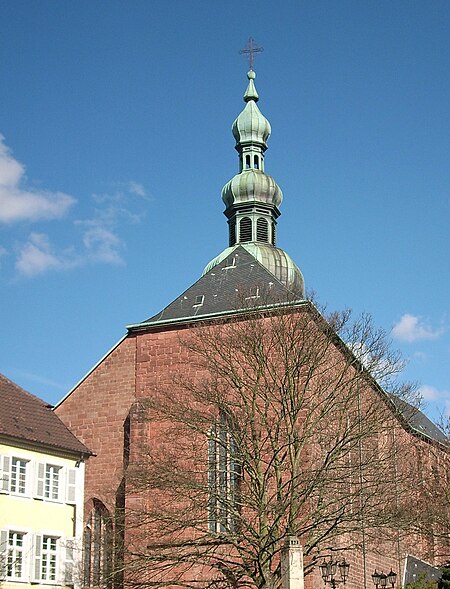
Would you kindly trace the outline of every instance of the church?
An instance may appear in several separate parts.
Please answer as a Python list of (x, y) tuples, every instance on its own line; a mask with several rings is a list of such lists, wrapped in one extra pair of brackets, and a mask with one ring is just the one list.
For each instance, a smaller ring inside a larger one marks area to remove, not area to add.
[[(254, 70), (251, 66), (244, 96), (245, 106), (232, 125), (240, 171), (221, 189), (229, 235), (229, 245), (209, 262), (198, 280), (158, 313), (140, 323), (127, 326), (127, 333), (54, 408), (61, 420), (94, 454), (86, 465), (81, 584), (86, 587), (244, 587), (313, 589), (345, 582), (351, 589), (405, 585), (448, 559), (447, 508), (440, 482), (448, 469), (448, 448), (445, 436), (392, 385), (394, 369), (383, 343), (366, 317), (353, 321), (345, 314), (328, 317), (306, 298), (303, 274), (288, 254), (277, 246), (277, 227), (283, 195), (276, 181), (264, 171), (271, 126), (259, 109)], [(284, 554), (300, 555), (306, 577), (292, 579), (283, 563)]]

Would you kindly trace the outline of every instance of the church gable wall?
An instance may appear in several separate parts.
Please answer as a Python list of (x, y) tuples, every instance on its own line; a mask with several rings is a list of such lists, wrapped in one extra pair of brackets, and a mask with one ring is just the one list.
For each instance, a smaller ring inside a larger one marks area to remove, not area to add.
[[(203, 370), (194, 361), (193, 354), (186, 346), (192, 326), (185, 325), (139, 333), (124, 340), (89, 374), (61, 404), (56, 411), (66, 424), (97, 456), (92, 457), (88, 464), (86, 480), (86, 500), (99, 499), (112, 513), (118, 497), (116, 493), (122, 481), (124, 467), (130, 459), (130, 467), (139, 462), (141, 452), (153, 444), (159, 445), (164, 438), (168, 444), (163, 427), (146, 417), (147, 399), (174, 391), (178, 396), (184, 387), (176, 384), (177, 378), (184, 377), (189, 381), (201, 378)], [(413, 554), (431, 561), (442, 554), (442, 549), (429, 543), (422, 534), (398, 535), (392, 529), (389, 534), (380, 533), (377, 547), (367, 538), (365, 558), (360, 550), (344, 553), (352, 566), (349, 582), (350, 589), (359, 588), (365, 571), (368, 587), (372, 584), (370, 576), (375, 568), (388, 572), (391, 566), (400, 576), (406, 554)], [(411, 474), (405, 466), (413, 460), (414, 479), (429, 478), (435, 456), (441, 451), (404, 430), (398, 422), (395, 427), (398, 445), (410, 451), (399, 452), (405, 462), (397, 465), (400, 479)], [(139, 493), (131, 494), (127, 483), (127, 494), (122, 496), (127, 514), (125, 528), (125, 543), (129, 548), (135, 539), (141, 540), (140, 533), (146, 537), (150, 529), (135, 529), (129, 518), (130, 514), (144, 510), (154, 503), (155, 496)], [(306, 579), (306, 589), (323, 586), (316, 571)], [(328, 351), (330, 358), (338, 359), (342, 353), (341, 349), (332, 345)], [(369, 386), (365, 394), (381, 403), (377, 392)], [(386, 481), (386, 501), (393, 491), (392, 481)], [(413, 457), (415, 449), (425, 457), (419, 465)], [(203, 456), (207, 467), (207, 449), (197, 455), (200, 461)], [(349, 538), (348, 546), (362, 540)], [(129, 448), (124, 433), (125, 427), (129, 433)], [(90, 514), (91, 505), (86, 505), (86, 516)]]
[(56, 413), (71, 430), (94, 454), (87, 463), (85, 495), (86, 499), (98, 498), (112, 511), (115, 500), (115, 492), (119, 485), (123, 475), (124, 435), (124, 425), (135, 395), (135, 356), (136, 342), (134, 337), (128, 337), (121, 342), (107, 357), (103, 359), (56, 409)]
[[(144, 409), (145, 400), (155, 394), (163, 394), (177, 388), (176, 377), (185, 376), (189, 380), (201, 377), (201, 370), (193, 363), (191, 353), (183, 343), (189, 336), (189, 326), (139, 334), (137, 338), (136, 355), (136, 407), (141, 399)], [(403, 573), (404, 559), (408, 553), (432, 561), (442, 555), (442, 548), (433, 545), (423, 533), (412, 533), (397, 532), (394, 521), (391, 530), (367, 530), (365, 554), (360, 550), (345, 552), (346, 556), (352, 564), (350, 587), (360, 587), (365, 572), (367, 585), (372, 585), (371, 575), (375, 568), (387, 572), (392, 568), (399, 575)], [(385, 501), (389, 502), (395, 494), (396, 486), (393, 480), (396, 473), (402, 483), (398, 482), (398, 492), (403, 484), (415, 486), (415, 481), (420, 484), (420, 479), (430, 477), (435, 456), (443, 451), (405, 430), (394, 417), (386, 404), (385, 417), (392, 421), (392, 429), (382, 435), (381, 443), (390, 443), (395, 436), (398, 447), (396, 472), (387, 473), (384, 481), (386, 493)], [(141, 421), (137, 418), (132, 420), (131, 463), (134, 458), (138, 459), (140, 450), (147, 444), (156, 444), (164, 433), (155, 422), (147, 421), (143, 410)], [(363, 395), (363, 406), (367, 403), (383, 403), (378, 391), (369, 385)], [(127, 507), (138, 510), (146, 507), (144, 497), (127, 497)], [(318, 587), (323, 584), (316, 571), (306, 582), (306, 587)], [(330, 358), (338, 359), (342, 353), (341, 347), (331, 346), (329, 350)], [(421, 466), (422, 472), (418, 468), (416, 453), (427, 455)], [(359, 536), (354, 538), (348, 537), (348, 546), (362, 543)], [(383, 501), (381, 496), (379, 510), (383, 509)], [(204, 456), (206, 469), (207, 454), (205, 449)], [(412, 501), (417, 502), (419, 497), (415, 497)], [(422, 494), (418, 488), (418, 496)]]

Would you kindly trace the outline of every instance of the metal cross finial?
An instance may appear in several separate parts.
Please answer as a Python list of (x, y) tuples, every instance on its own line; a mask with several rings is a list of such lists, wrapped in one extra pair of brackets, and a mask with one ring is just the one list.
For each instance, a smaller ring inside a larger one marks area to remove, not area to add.
[(254, 54), (256, 53), (260, 53), (264, 51), (263, 47), (261, 47), (257, 46), (255, 41), (251, 36), (248, 41), (247, 46), (239, 51), (240, 54), (247, 55), (249, 60), (250, 70), (253, 70)]

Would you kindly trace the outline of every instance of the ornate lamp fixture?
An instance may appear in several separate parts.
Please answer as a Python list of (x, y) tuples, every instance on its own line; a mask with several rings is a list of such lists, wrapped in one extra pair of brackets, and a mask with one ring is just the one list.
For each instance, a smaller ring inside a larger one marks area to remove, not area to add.
[[(335, 589), (338, 584), (341, 583), (345, 584), (348, 578), (348, 576), (350, 565), (346, 562), (345, 558), (340, 562), (334, 561), (330, 556), (330, 560), (324, 560), (319, 566), (321, 573), (322, 578), (325, 584), (329, 583), (333, 589)], [(338, 569), (339, 571), (340, 578), (335, 577)]]
[(397, 574), (391, 570), (387, 575), (382, 572), (378, 572), (376, 569), (372, 575), (372, 579), (376, 589), (383, 589), (390, 586), (394, 588), (396, 580)]

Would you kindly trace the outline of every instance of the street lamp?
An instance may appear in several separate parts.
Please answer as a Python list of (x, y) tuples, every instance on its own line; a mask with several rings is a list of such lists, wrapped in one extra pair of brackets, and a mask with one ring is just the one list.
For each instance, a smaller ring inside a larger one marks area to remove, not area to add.
[[(334, 561), (330, 556), (330, 560), (324, 560), (319, 566), (321, 573), (322, 578), (325, 584), (329, 583), (331, 585), (332, 589), (336, 589), (337, 584), (342, 583), (346, 583), (348, 576), (350, 565), (346, 562), (345, 558), (340, 562)], [(336, 578), (336, 573), (339, 568), (340, 578)]]
[(396, 580), (397, 574), (392, 570), (387, 574), (382, 573), (384, 572), (379, 572), (375, 569), (374, 573), (372, 575), (372, 579), (376, 589), (384, 589), (390, 585), (392, 589), (394, 588)]

